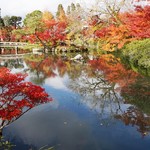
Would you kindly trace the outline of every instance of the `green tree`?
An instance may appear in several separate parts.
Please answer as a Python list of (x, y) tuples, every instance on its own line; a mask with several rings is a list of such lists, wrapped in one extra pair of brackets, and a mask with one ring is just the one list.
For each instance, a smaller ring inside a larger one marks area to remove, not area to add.
[(79, 10), (81, 9), (81, 7), (79, 3), (76, 4), (76, 9)]
[(41, 22), (43, 14), (41, 11), (37, 10), (36, 10), (32, 12), (28, 14), (27, 14), (23, 22), (25, 27), (27, 28), (29, 33), (31, 34), (35, 33), (35, 30), (40, 30), (42, 26), (42, 20)]
[(60, 5), (59, 3), (58, 8), (56, 15), (58, 20), (61, 21), (66, 21), (66, 15), (63, 7), (61, 3)]
[(15, 29), (19, 27), (20, 27), (21, 22), (22, 18), (19, 16), (11, 16), (11, 18), (9, 20), (10, 25), (14, 27)]
[(3, 19), (0, 17), (0, 29), (4, 27), (5, 26), (4, 23)]
[(11, 17), (7, 15), (3, 17), (3, 20), (6, 27), (10, 26), (10, 19)]
[(72, 12), (76, 10), (76, 7), (74, 3), (71, 3), (71, 10)]
[(71, 12), (71, 7), (69, 5), (67, 8), (67, 14), (68, 16)]

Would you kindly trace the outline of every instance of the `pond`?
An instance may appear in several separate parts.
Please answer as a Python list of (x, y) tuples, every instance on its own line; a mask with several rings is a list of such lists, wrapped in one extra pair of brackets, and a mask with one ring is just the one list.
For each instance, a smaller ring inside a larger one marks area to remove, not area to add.
[(3, 134), (4, 138), (12, 143), (14, 150), (41, 150), (45, 149), (64, 150), (144, 150), (149, 150), (150, 144), (150, 77), (145, 77), (133, 71), (121, 63), (119, 58), (116, 58), (112, 55), (104, 55), (100, 57), (95, 56), (91, 56), (87, 54), (82, 54), (83, 58), (82, 60), (73, 60), (68, 59), (73, 55), (66, 56), (66, 54), (62, 55), (43, 54), (41, 55), (30, 55), (22, 59), (23, 58), (12, 60), (0, 60), (0, 65), (10, 68), (13, 73), (19, 72), (28, 73), (26, 80), (41, 86), (45, 88), (46, 92), (53, 98), (52, 102), (40, 105), (32, 109), (26, 113), (20, 118), (3, 129)]

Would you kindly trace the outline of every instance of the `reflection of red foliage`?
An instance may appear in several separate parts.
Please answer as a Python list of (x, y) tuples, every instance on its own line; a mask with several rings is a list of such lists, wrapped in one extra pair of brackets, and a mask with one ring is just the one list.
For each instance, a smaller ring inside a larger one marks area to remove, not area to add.
[[(26, 60), (26, 63), (31, 67), (29, 68), (36, 69), (38, 70), (36, 71), (42, 72), (45, 77), (55, 77), (56, 75), (55, 70), (57, 69), (59, 73), (60, 76), (63, 76), (65, 73), (67, 69), (66, 63), (59, 57), (45, 57), (47, 58), (42, 58), (44, 59), (40, 61), (37, 63), (33, 58), (33, 61), (29, 60)], [(38, 57), (42, 57), (40, 56), (36, 56), (38, 60)]]
[(147, 135), (150, 131), (150, 127), (149, 129), (150, 123), (150, 117), (149, 117), (145, 115), (144, 114), (142, 111), (135, 107), (129, 107), (127, 111), (120, 115), (116, 115), (115, 118), (118, 119), (122, 120), (123, 121), (125, 125), (130, 125), (135, 126), (137, 127), (137, 131), (139, 131), (143, 137), (144, 136)]
[(116, 59), (113, 55), (109, 54), (110, 55), (104, 55), (100, 58), (99, 59), (90, 61), (90, 63), (92, 67), (101, 71), (104, 73), (106, 80), (109, 80), (107, 81), (117, 83), (122, 87), (127, 86), (129, 84), (133, 83), (135, 81), (136, 77), (138, 74), (132, 71), (133, 70), (128, 70), (120, 63), (118, 59)]
[(40, 86), (34, 85), (30, 82), (23, 82), (23, 81), (25, 78), (27, 76), (19, 73), (17, 74), (13, 74), (6, 68), (0, 68), (0, 87), (1, 91), (0, 96), (0, 116), (3, 121), (2, 122), (1, 127), (2, 125), (3, 127), (7, 120), (8, 121), (10, 122), (16, 119), (21, 116), (24, 112), (39, 104), (40, 104), (51, 101), (51, 98), (49, 98), (47, 93)]

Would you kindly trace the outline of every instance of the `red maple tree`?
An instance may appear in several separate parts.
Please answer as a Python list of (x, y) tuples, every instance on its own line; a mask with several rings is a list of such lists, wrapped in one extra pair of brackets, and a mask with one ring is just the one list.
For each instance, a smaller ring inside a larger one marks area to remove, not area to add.
[(48, 102), (52, 100), (42, 87), (35, 85), (30, 82), (24, 82), (24, 80), (27, 75), (19, 73), (15, 74), (11, 73), (9, 69), (5, 68), (0, 68), (0, 116), (1, 120), (0, 129), (3, 129), (5, 126), (14, 121), (24, 114), (26, 112), (32, 108), (40, 104)]

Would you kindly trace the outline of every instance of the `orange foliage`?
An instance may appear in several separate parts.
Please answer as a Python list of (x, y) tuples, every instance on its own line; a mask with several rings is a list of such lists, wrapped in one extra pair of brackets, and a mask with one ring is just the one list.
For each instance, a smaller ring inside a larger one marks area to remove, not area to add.
[(95, 36), (102, 39), (104, 41), (103, 48), (104, 50), (109, 51), (114, 51), (118, 49), (121, 49), (124, 45), (125, 44), (132, 41), (133, 40), (141, 38), (150, 38), (150, 6), (146, 6), (143, 8), (139, 6), (136, 6), (135, 11), (131, 12), (122, 13), (118, 14), (118, 17), (120, 21), (120, 22), (119, 26), (116, 22), (116, 25), (114, 20), (113, 23), (111, 18), (110, 17), (110, 22), (114, 24), (111, 24), (106, 27), (104, 27), (95, 31)]
[(128, 31), (129, 29), (130, 36), (132, 36), (138, 38), (150, 38), (150, 6), (146, 6), (143, 8), (140, 6), (136, 6), (135, 11), (131, 13), (125, 13), (123, 19), (122, 17), (122, 21), (126, 24)]

